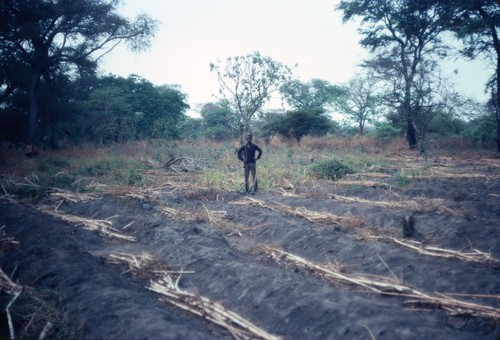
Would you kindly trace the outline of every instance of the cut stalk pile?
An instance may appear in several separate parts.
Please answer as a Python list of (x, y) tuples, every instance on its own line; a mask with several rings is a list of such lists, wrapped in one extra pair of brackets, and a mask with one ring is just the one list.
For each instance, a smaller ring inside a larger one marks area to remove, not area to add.
[(77, 225), (83, 225), (87, 229), (95, 231), (99, 231), (105, 235), (129, 241), (135, 242), (137, 238), (130, 236), (121, 233), (116, 229), (112, 228), (112, 219), (117, 216), (113, 216), (103, 220), (95, 219), (90, 219), (62, 213), (54, 209), (45, 206), (40, 209), (46, 213), (59, 218), (67, 222)]
[(12, 281), (8, 275), (4, 273), (4, 272), (0, 267), (0, 287), (1, 289), (9, 294), (15, 294), (21, 291), (22, 291), (23, 287), (19, 285)]
[(174, 280), (171, 276), (166, 276), (162, 279), (157, 281), (151, 281), (149, 289), (157, 293), (162, 295), (161, 301), (169, 303), (194, 314), (204, 318), (216, 324), (225, 328), (237, 339), (268, 339), (272, 340), (281, 338), (268, 333), (239, 315), (227, 309), (220, 304), (210, 300), (208, 298), (185, 291), (178, 287), (178, 280)]
[[(281, 338), (268, 333), (242, 317), (236, 313), (213, 301), (203, 296), (191, 293), (182, 289), (178, 285), (182, 274), (194, 272), (180, 271), (161, 271), (162, 277), (156, 280), (151, 280), (148, 289), (161, 295), (160, 300), (171, 304), (225, 328), (237, 339), (262, 339), (277, 340)], [(147, 253), (136, 255), (120, 253), (113, 253), (109, 256), (112, 261), (127, 263), (129, 266), (130, 270), (135, 272), (144, 269), (143, 267), (153, 262), (155, 262), (153, 256)], [(158, 277), (158, 272), (153, 272), (150, 276)]]
[[(328, 281), (356, 285), (364, 288), (372, 292), (385, 295), (398, 296), (407, 298), (405, 304), (412, 307), (418, 307), (439, 308), (452, 315), (467, 315), (479, 317), (490, 318), (496, 320), (500, 320), (500, 309), (489, 306), (472, 303), (452, 298), (449, 294), (435, 293), (435, 295), (431, 295), (401, 284), (394, 279), (376, 276), (376, 281), (373, 276), (353, 275), (347, 275), (335, 270), (334, 268), (329, 268), (316, 264), (298, 256), (270, 246), (260, 246), (262, 252), (280, 264), (285, 265), (291, 265), (314, 273)], [(498, 301), (500, 296), (492, 296)]]
[(231, 204), (258, 206), (266, 209), (283, 211), (289, 214), (303, 218), (315, 224), (331, 224), (340, 226), (344, 225), (352, 227), (358, 227), (363, 225), (363, 221), (352, 217), (344, 217), (324, 212), (311, 211), (303, 207), (297, 207), (297, 208), (289, 206), (273, 201), (270, 203), (260, 200), (252, 198), (245, 198), (244, 200), (231, 202)]
[(334, 199), (338, 201), (349, 203), (360, 203), (387, 208), (393, 208), (408, 209), (418, 211), (435, 211), (439, 213), (445, 214), (458, 217), (462, 217), (464, 213), (451, 209), (444, 206), (444, 199), (425, 199), (406, 201), (400, 201), (396, 202), (390, 201), (374, 201), (363, 199), (356, 197), (349, 197), (332, 194), (329, 194), (330, 198)]
[(494, 258), (488, 253), (483, 252), (474, 248), (471, 248), (471, 252), (462, 252), (454, 250), (425, 245), (421, 242), (412, 240), (401, 240), (392, 237), (376, 236), (367, 236), (373, 239), (390, 241), (418, 252), (418, 253), (431, 256), (440, 257), (451, 259), (455, 259), (467, 262), (480, 263), (484, 263), (492, 265), (496, 267), (500, 266), (500, 260)]

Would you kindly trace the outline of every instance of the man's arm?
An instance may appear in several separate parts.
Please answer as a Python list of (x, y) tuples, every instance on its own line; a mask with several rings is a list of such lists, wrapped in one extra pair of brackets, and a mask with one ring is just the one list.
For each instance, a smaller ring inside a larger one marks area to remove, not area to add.
[(244, 150), (244, 146), (240, 148), (237, 153), (238, 158), (240, 161), (244, 161), (242, 154)]
[(262, 149), (256, 145), (256, 149), (258, 153), (256, 160), (257, 158), (257, 160), (261, 158), (262, 153)]

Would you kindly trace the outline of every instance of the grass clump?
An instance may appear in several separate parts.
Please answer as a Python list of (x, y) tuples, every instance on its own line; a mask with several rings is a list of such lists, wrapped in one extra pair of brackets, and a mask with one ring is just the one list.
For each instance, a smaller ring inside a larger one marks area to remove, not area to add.
[(401, 171), (395, 174), (394, 178), (401, 187), (405, 187), (408, 186), (410, 181), (407, 174), (405, 173), (404, 169), (401, 169)]
[(321, 179), (325, 179), (336, 180), (341, 178), (347, 174), (355, 173), (349, 166), (344, 164), (340, 161), (336, 159), (327, 159), (329, 160), (322, 161), (314, 164), (309, 167), (309, 172), (314, 176)]
[[(19, 339), (38, 339), (48, 322), (52, 323), (49, 333), (45, 335), (47, 339), (76, 339), (81, 336), (80, 331), (74, 328), (70, 323), (63, 305), (61, 296), (49, 290), (39, 290), (27, 289), (20, 294), (18, 299), (11, 305), (10, 310), (13, 326), (15, 333), (15, 337)], [(3, 311), (14, 296), (3, 292), (0, 295), (0, 302)], [(9, 333), (7, 322), (2, 322), (0, 328), (0, 334), (5, 335)]]

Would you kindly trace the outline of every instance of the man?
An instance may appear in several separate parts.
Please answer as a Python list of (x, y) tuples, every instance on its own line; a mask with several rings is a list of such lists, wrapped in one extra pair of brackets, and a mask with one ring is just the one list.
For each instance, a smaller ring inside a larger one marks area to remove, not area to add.
[[(246, 137), (246, 144), (241, 147), (238, 151), (238, 156), (239, 160), (244, 162), (244, 172), (246, 192), (249, 192), (249, 185), (248, 181), (250, 173), (252, 174), (252, 182), (251, 191), (253, 194), (257, 190), (258, 186), (256, 174), (256, 161), (260, 159), (262, 152), (261, 148), (255, 144), (252, 143), (252, 134), (248, 133)], [(259, 154), (255, 157), (256, 152)]]

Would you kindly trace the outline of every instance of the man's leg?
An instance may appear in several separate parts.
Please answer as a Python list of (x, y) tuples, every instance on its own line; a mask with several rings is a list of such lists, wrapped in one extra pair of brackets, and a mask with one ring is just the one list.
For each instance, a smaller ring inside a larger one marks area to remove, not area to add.
[(245, 164), (244, 169), (244, 174), (245, 184), (246, 192), (250, 191), (249, 190), (249, 185), (248, 181), (249, 177), (249, 165), (247, 164)]
[(257, 188), (256, 187), (256, 165), (254, 164), (249, 164), (249, 169), (251, 173), (252, 177), (252, 187), (251, 191), (254, 192), (255, 192)]

